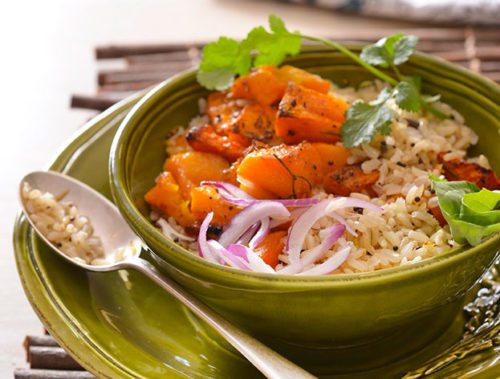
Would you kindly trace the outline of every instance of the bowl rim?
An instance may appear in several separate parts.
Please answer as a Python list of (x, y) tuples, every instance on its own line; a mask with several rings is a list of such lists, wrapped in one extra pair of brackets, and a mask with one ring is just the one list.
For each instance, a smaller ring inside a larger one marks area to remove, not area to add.
[[(390, 278), (399, 278), (403, 275), (412, 275), (441, 268), (450, 262), (465, 259), (485, 249), (500, 247), (500, 233), (489, 238), (476, 246), (462, 246), (412, 264), (359, 273), (328, 275), (307, 275), (302, 276), (264, 273), (242, 270), (213, 263), (183, 248), (164, 235), (138, 210), (125, 182), (124, 152), (136, 123), (141, 121), (143, 115), (147, 114), (150, 108), (162, 102), (164, 92), (187, 79), (196, 75), (198, 68), (196, 67), (179, 73), (151, 88), (131, 109), (118, 128), (110, 149), (109, 172), (111, 193), (122, 215), (142, 240), (153, 240), (177, 259), (195, 266), (199, 269), (212, 271), (225, 276), (259, 282), (277, 282), (301, 286), (327, 284), (334, 286), (355, 282), (368, 284), (375, 281), (380, 281)], [(466, 85), (473, 88), (484, 98), (500, 109), (496, 104), (500, 103), (500, 85), (487, 78), (440, 58), (425, 53), (417, 52), (410, 58), (409, 63), (428, 70), (432, 67), (434, 71), (445, 70), (447, 79), (465, 79)], [(301, 53), (289, 59), (289, 62), (311, 54), (328, 54), (344, 56), (338, 52), (321, 46), (307, 46), (302, 48)], [(162, 252), (156, 251), (145, 242), (154, 255), (170, 264), (171, 260), (164, 257)], [(351, 50), (360, 51), (364, 44), (345, 45)]]

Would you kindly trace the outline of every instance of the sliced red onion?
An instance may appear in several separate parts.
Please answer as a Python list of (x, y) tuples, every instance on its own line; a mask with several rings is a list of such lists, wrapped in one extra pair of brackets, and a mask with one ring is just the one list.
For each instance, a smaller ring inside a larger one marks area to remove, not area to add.
[(301, 250), (307, 233), (312, 227), (318, 219), (339, 209), (349, 207), (360, 207), (383, 213), (383, 209), (370, 202), (350, 197), (336, 197), (338, 198), (326, 199), (311, 207), (296, 219), (290, 230), (287, 241), (286, 249), (289, 255), (291, 264), (298, 264)]
[(197, 244), (198, 244), (198, 252), (201, 257), (216, 263), (220, 263), (220, 258), (212, 249), (207, 240), (207, 233), (209, 225), (213, 217), (214, 213), (210, 211), (205, 218), (200, 227)]
[(227, 196), (219, 192), (219, 195), (221, 199), (230, 203), (243, 207), (245, 207), (252, 204), (256, 202), (256, 200), (252, 200), (236, 198), (233, 198), (229, 196)]
[(245, 261), (242, 257), (225, 248), (215, 240), (211, 240), (207, 242), (212, 249), (212, 250), (217, 252), (220, 256), (222, 260), (230, 266), (238, 268), (244, 270), (251, 270), (249, 265)]
[(226, 246), (235, 242), (254, 224), (266, 217), (278, 216), (279, 217), (289, 216), (290, 213), (285, 206), (278, 202), (270, 201), (265, 202), (257, 202), (245, 208), (234, 216), (227, 225), (227, 229), (223, 231), (218, 240), (221, 245)]
[(277, 226), (281, 225), (297, 218), (308, 209), (302, 208), (295, 208), (290, 210), (290, 217), (286, 217), (282, 218), (275, 217), (271, 220), (270, 227), (272, 229)]
[(269, 217), (266, 217), (261, 220), (259, 229), (258, 230), (253, 237), (249, 242), (249, 248), (253, 250), (259, 243), (263, 241), (268, 234), (270, 230), (270, 221)]
[(274, 269), (263, 261), (262, 258), (255, 253), (251, 251), (250, 251), (247, 256), (248, 256), (249, 264), (250, 267), (253, 271), (267, 273), (271, 273), (275, 274), (276, 272)]
[(247, 262), (248, 262), (247, 249), (244, 245), (238, 244), (229, 244), (226, 249), (232, 253), (233, 254), (243, 259)]
[(178, 232), (169, 224), (167, 220), (161, 218), (156, 221), (156, 222), (161, 228), (163, 234), (169, 238), (173, 240), (172, 236), (174, 236), (180, 239), (185, 240), (190, 242), (194, 241), (194, 238), (190, 237)]
[(342, 249), (335, 253), (324, 262), (320, 264), (315, 266), (310, 269), (297, 274), (298, 275), (326, 275), (331, 273), (334, 271), (344, 263), (348, 257), (352, 246), (348, 246)]
[(293, 224), (289, 232), (286, 245), (286, 249), (290, 258), (290, 263), (294, 265), (299, 264), (300, 253), (302, 249), (306, 235), (315, 223), (319, 219), (325, 215), (325, 209), (331, 201), (329, 198), (311, 207), (298, 217)]
[(356, 232), (338, 212), (334, 211), (328, 215), (337, 221), (345, 226), (347, 231), (352, 235), (356, 237), (359, 235)]
[(203, 181), (199, 184), (204, 185), (208, 185), (213, 187), (226, 193), (230, 199), (231, 198), (249, 200), (255, 200), (255, 198), (237, 186), (230, 183), (219, 181)]
[(245, 246), (241, 245), (233, 245), (228, 245), (228, 251), (230, 248), (232, 253), (239, 256), (245, 257), (249, 267), (253, 271), (257, 272), (272, 273), (276, 273), (274, 269), (263, 261), (261, 257), (253, 251)]
[(333, 244), (343, 235), (346, 229), (344, 225), (340, 224), (336, 224), (326, 229), (327, 237), (323, 240), (321, 244), (307, 251), (304, 251), (298, 263), (289, 265), (278, 272), (278, 273), (283, 274), (295, 274), (301, 271), (303, 267), (307, 267), (317, 261), (326, 251), (330, 249)]
[(254, 224), (240, 237), (236, 243), (237, 244), (243, 245), (247, 245), (252, 238), (255, 234), (259, 228), (260, 224), (260, 222), (258, 222)]

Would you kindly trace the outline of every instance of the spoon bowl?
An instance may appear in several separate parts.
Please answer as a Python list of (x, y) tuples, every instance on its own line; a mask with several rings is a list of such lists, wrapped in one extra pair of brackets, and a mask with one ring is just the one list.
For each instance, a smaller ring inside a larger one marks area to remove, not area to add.
[[(37, 231), (39, 236), (56, 252), (68, 261), (85, 269), (95, 271), (112, 271), (131, 264), (126, 261), (117, 261), (115, 257), (116, 251), (121, 247), (131, 244), (139, 254), (143, 243), (130, 228), (117, 209), (107, 198), (87, 185), (75, 179), (53, 171), (37, 171), (24, 176), (19, 187), (19, 197), (24, 213), (32, 227)], [(51, 193), (58, 197), (62, 196), (65, 202), (76, 204), (80, 214), (89, 218), (96, 233), (101, 239), (104, 249), (105, 259), (110, 262), (115, 262), (108, 265), (90, 265), (74, 259), (63, 252), (43, 234), (39, 232), (28, 211), (22, 193), (22, 188), (24, 183), (42, 191)]]
[[(161, 273), (149, 262), (139, 257), (142, 245), (141, 241), (134, 233), (122, 217), (117, 209), (109, 200), (87, 185), (75, 179), (59, 173), (50, 171), (37, 171), (27, 175), (21, 180), (19, 188), (19, 196), (23, 211), (30, 224), (40, 237), (57, 253), (69, 262), (87, 270), (102, 272), (128, 268), (137, 270), (143, 273), (180, 301), (190, 310), (204, 320), (216, 330), (258, 369), (268, 378), (314, 378), (314, 376), (288, 360), (231, 323), (195, 297), (190, 294), (175, 282)], [(32, 218), (22, 195), (24, 183), (29, 184), (31, 188), (54, 194), (59, 200), (63, 199), (76, 205), (80, 214), (86, 216), (91, 221), (96, 236), (100, 236), (104, 249), (105, 259), (112, 263), (105, 265), (90, 265), (69, 256), (62, 251), (41, 232)], [(129, 244), (133, 245), (137, 253), (126, 257), (118, 262), (115, 258), (115, 251)]]

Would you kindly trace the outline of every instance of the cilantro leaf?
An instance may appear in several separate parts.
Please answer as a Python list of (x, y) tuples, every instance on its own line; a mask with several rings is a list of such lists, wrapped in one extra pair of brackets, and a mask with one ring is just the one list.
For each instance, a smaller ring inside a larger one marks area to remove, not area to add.
[(390, 37), (386, 37), (381, 39), (374, 44), (366, 46), (362, 51), (360, 56), (362, 60), (373, 65), (377, 65), (386, 68), (392, 63), (394, 54), (394, 46), (397, 41), (404, 37), (399, 33)]
[(387, 107), (387, 101), (392, 95), (392, 91), (384, 89), (373, 104), (366, 103), (361, 101), (357, 101), (350, 106), (346, 112), (346, 120), (341, 127), (342, 135), (342, 141), (345, 147), (350, 148), (365, 143), (369, 143), (377, 132), (387, 136), (391, 131), (390, 124), (394, 117), (394, 112)]
[(272, 31), (278, 34), (283, 33), (289, 33), (285, 26), (284, 21), (280, 18), (274, 14), (270, 14), (269, 19), (269, 26), (271, 30)]
[(206, 88), (212, 90), (225, 90), (232, 85), (235, 75), (242, 75), (246, 73), (253, 67), (266, 64), (275, 65), (280, 65), (288, 55), (295, 55), (300, 52), (301, 42), (301, 37), (288, 31), (280, 18), (270, 14), (269, 21), (271, 32), (262, 27), (253, 28), (241, 43), (233, 39), (221, 36), (218, 41), (210, 43), (203, 49), (203, 59), (197, 75), (198, 82)]
[(199, 70), (197, 74), (197, 81), (206, 88), (212, 90), (217, 90), (221, 91), (227, 89), (233, 84), (234, 80), (235, 73), (231, 68), (227, 67), (223, 67), (209, 71), (205, 71)]
[(241, 59), (239, 43), (233, 39), (225, 37), (220, 37), (217, 42), (213, 42), (206, 45), (203, 51), (203, 60), (200, 66), (197, 76), (198, 82), (206, 88), (213, 90), (222, 90), (229, 87), (233, 82), (235, 74), (241, 72), (249, 71), (251, 63), (249, 59), (247, 62)]
[(413, 53), (418, 42), (418, 37), (411, 35), (407, 36), (404, 36), (397, 41), (394, 45), (393, 58), (393, 64), (396, 66), (406, 62)]
[(285, 28), (285, 32), (280, 31), (279, 33), (270, 33), (262, 27), (257, 27), (252, 30), (241, 44), (242, 49), (249, 52), (254, 51), (256, 52), (256, 56), (253, 62), (253, 66), (256, 67), (262, 65), (280, 65), (288, 55), (295, 55), (300, 52), (301, 42), (301, 38), (288, 33)]
[(395, 100), (397, 105), (401, 108), (408, 111), (413, 112), (417, 112), (420, 108), (420, 99), (419, 92), (417, 88), (413, 82), (407, 81), (401, 81), (395, 88)]
[(462, 244), (467, 243), (474, 246), (480, 243), (487, 237), (492, 234), (500, 231), (500, 210), (497, 209), (500, 202), (500, 193), (488, 190), (484, 188), (480, 190), (476, 185), (466, 181), (454, 181), (450, 182), (432, 177), (432, 187), (436, 192), (441, 210), (449, 226), (455, 241)]
[(418, 38), (414, 36), (405, 36), (399, 33), (392, 36), (383, 38), (376, 42), (375, 44), (367, 46), (363, 49), (360, 56), (362, 60), (368, 63), (386, 68), (390, 66), (396, 66), (407, 61), (409, 57), (413, 54), (416, 45), (418, 41)]

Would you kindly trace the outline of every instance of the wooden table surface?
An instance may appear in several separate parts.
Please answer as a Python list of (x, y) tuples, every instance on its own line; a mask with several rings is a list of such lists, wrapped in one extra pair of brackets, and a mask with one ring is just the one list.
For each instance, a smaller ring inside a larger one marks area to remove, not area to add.
[(24, 367), (25, 359), (21, 344), (26, 334), (41, 334), (41, 325), (26, 299), (17, 274), (12, 247), (12, 228), (15, 215), (18, 210), (17, 191), (18, 182), (27, 172), (46, 168), (59, 146), (71, 136), (81, 124), (94, 115), (93, 111), (70, 110), (69, 103), (71, 93), (94, 93), (97, 69), (94, 55), (94, 46), (113, 43), (149, 43), (176, 42), (214, 39), (220, 35), (243, 37), (253, 26), (265, 24), (269, 13), (275, 13), (285, 19), (290, 28), (320, 35), (327, 35), (338, 29), (413, 27), (417, 24), (371, 19), (342, 15), (323, 10), (266, 1), (198, 0), (183, 1), (171, 0), (77, 0), (67, 1), (61, 0), (29, 1), (17, 0), (0, 4), (0, 30), (2, 54), (0, 65), (2, 74), (0, 96), (1, 121), (0, 158), (2, 175), (0, 197), (0, 377), (11, 377), (14, 367)]

